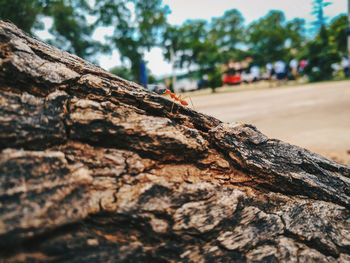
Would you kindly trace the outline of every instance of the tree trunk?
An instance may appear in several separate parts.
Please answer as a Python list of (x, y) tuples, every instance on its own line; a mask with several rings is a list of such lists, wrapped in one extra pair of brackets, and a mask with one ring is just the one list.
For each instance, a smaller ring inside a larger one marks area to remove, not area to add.
[(138, 85), (115, 76), (94, 65), (42, 42), (24, 33), (12, 24), (0, 20), (0, 257), (4, 262), (35, 261), (76, 262), (350, 262), (350, 167), (341, 165), (309, 151), (277, 140), (268, 138), (251, 125), (223, 123), (214, 118), (177, 104), (171, 112), (173, 102), (167, 97), (158, 95)]

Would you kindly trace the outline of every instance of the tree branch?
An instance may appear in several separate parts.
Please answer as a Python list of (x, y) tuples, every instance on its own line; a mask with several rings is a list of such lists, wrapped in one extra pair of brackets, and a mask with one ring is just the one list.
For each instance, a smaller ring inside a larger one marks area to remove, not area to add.
[(100, 262), (112, 261), (125, 262), (209, 262), (213, 261), (224, 262), (320, 262), (324, 261), (339, 262), (350, 261), (350, 228), (349, 223), (350, 167), (338, 164), (302, 148), (268, 138), (251, 125), (239, 124), (228, 124), (180, 105), (176, 105), (176, 113), (171, 112), (172, 101), (147, 90), (136, 84), (113, 75), (94, 65), (42, 42), (24, 33), (12, 24), (0, 20), (0, 257), (7, 262), (29, 261)]

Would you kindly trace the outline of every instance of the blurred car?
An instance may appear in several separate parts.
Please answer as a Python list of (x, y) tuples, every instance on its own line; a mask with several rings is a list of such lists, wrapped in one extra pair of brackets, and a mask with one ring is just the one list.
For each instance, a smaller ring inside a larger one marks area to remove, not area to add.
[(181, 92), (192, 91), (197, 90), (198, 86), (197, 87), (197, 82), (191, 78), (185, 78), (177, 80), (175, 86), (174, 90), (177, 92)]
[(198, 89), (203, 89), (208, 87), (208, 78), (209, 77), (205, 76), (204, 77), (200, 79), (197, 81), (197, 85)]
[(248, 83), (252, 82), (253, 78), (253, 77), (249, 72), (243, 71), (241, 74), (241, 78), (242, 82), (247, 83)]
[(227, 73), (225, 73), (222, 78), (222, 81), (223, 85), (237, 85), (241, 83), (242, 81), (241, 76), (237, 74), (232, 75)]

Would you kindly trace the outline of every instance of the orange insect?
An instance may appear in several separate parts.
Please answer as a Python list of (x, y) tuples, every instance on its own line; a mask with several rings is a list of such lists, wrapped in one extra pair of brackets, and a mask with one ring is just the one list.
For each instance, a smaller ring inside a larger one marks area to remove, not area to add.
[(179, 102), (180, 104), (184, 106), (188, 106), (188, 102), (184, 100), (187, 98), (189, 98), (191, 102), (193, 108), (194, 108), (193, 103), (190, 97), (188, 96), (182, 97), (182, 95), (178, 95), (178, 97), (175, 91), (173, 94), (170, 90), (166, 89), (163, 93), (165, 95), (170, 95), (170, 97), (174, 100), (171, 108), (171, 114), (175, 103), (175, 102)]

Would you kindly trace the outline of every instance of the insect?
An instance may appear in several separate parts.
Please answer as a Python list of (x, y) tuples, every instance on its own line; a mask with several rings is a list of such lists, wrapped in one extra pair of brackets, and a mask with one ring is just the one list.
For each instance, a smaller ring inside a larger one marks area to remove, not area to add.
[(188, 96), (182, 97), (182, 95), (177, 95), (175, 91), (173, 94), (170, 90), (166, 89), (163, 93), (163, 95), (171, 95), (169, 96), (173, 99), (173, 103), (171, 109), (171, 113), (172, 113), (175, 102), (179, 102), (180, 104), (184, 106), (188, 106), (188, 102), (184, 100), (187, 98), (189, 98), (191, 102), (193, 108), (194, 108), (193, 103), (190, 97)]

